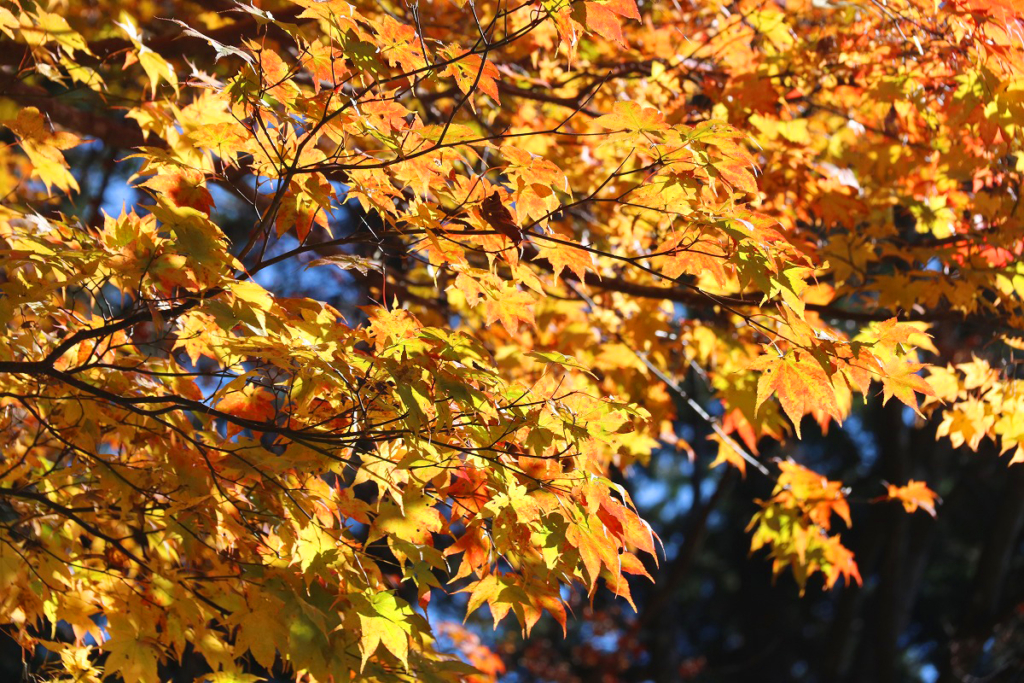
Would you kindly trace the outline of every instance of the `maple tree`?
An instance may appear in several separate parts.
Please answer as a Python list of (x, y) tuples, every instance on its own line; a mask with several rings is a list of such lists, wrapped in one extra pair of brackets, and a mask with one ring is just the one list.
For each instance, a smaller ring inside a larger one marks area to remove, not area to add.
[[(194, 652), (207, 663), (200, 681), (253, 680), (275, 669), (318, 680), (482, 680), (500, 673), (501, 663), (458, 624), (432, 624), (425, 609), (437, 591), (465, 592), (469, 614), (486, 605), (496, 624), (510, 615), (527, 634), (545, 613), (566, 629), (568, 595), (606, 590), (630, 603), (630, 577), (650, 577), (659, 542), (618, 479), (665, 442), (689, 449), (673, 431), (678, 404), (688, 404), (710, 424), (721, 464), (772, 479), (773, 492), (750, 521), (752, 550), (765, 549), (776, 573), (790, 570), (803, 591), (816, 572), (825, 586), (862, 581), (854, 554), (833, 525), (852, 523), (845, 485), (794, 461), (758, 458), (765, 442), (799, 439), (812, 421), (825, 431), (873, 394), (940, 421), (939, 436), (972, 449), (993, 440), (1011, 464), (1024, 461), (1024, 396), (1011, 351), (1024, 349), (1024, 228), (1018, 214), (1023, 168), (1024, 17), (1012, 4), (983, 1), (653, 3), (469, 0), (418, 4), (299, 0), (249, 4), (153, 3), (20, 1), (0, 5), (3, 122), (0, 293), (0, 582), (0, 617), (25, 647), (41, 643), (61, 657), (56, 680), (158, 681), (158, 667)], [(941, 515), (927, 481), (877, 482), (876, 499)], [(107, 155), (101, 178), (73, 173), (79, 154)], [(715, 408), (700, 407), (680, 381), (689, 375), (703, 382)], [(956, 330), (973, 330), (988, 342), (966, 360)], [(128, 177), (117, 207), (105, 198), (114, 173)], [(296, 293), (278, 280), (309, 276), (318, 284)], [(56, 623), (69, 623), (75, 638), (57, 642)], [(343, 291), (359, 291), (358, 307), (339, 305)]]

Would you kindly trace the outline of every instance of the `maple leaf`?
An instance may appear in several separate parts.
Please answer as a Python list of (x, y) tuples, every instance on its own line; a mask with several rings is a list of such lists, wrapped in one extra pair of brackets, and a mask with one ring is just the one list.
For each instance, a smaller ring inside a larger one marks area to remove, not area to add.
[(534, 325), (534, 315), (532, 311), (534, 299), (529, 293), (518, 290), (515, 286), (505, 283), (500, 289), (484, 299), (482, 305), (483, 313), (486, 324), (491, 324), (498, 320), (510, 334), (514, 334), (518, 331), (520, 322), (530, 325)]
[(855, 581), (859, 585), (864, 585), (859, 570), (859, 568), (854, 559), (854, 554), (841, 543), (839, 535), (826, 540), (823, 554), (826, 561), (826, 588), (832, 588), (841, 576), (849, 584)]
[(921, 332), (918, 329), (908, 324), (899, 322), (895, 317), (891, 319), (878, 323), (876, 327), (876, 331), (878, 342), (885, 345), (891, 345), (907, 343), (912, 335)]
[(756, 411), (773, 393), (777, 395), (783, 409), (793, 422), (798, 438), (801, 434), (800, 423), (803, 416), (815, 410), (821, 410), (841, 423), (843, 417), (836, 399), (835, 390), (829, 378), (818, 361), (805, 354), (795, 353), (786, 356), (763, 355), (750, 364), (749, 369), (763, 371), (758, 383)]
[(156, 191), (158, 200), (169, 200), (175, 207), (189, 207), (208, 214), (214, 206), (214, 201), (209, 191), (205, 186), (205, 177), (201, 172), (187, 168), (180, 168), (159, 173), (143, 182), (141, 186)]
[(54, 132), (38, 109), (33, 106), (20, 109), (16, 119), (3, 122), (7, 127), (18, 136), (22, 148), (32, 165), (32, 173), (43, 182), (49, 193), (53, 186), (64, 192), (79, 191), (78, 182), (69, 171), (69, 165), (63, 155), (62, 151), (80, 144), (80, 138), (66, 131)]
[(744, 478), (746, 474), (746, 461), (736, 450), (731, 444), (717, 435), (712, 435), (710, 438), (718, 443), (718, 449), (716, 459), (710, 463), (709, 467), (713, 468), (725, 463), (737, 468)]
[(370, 657), (382, 646), (399, 660), (404, 668), (408, 669), (409, 647), (409, 639), (412, 627), (408, 622), (409, 611), (407, 606), (401, 604), (395, 596), (389, 592), (372, 592), (366, 597), (363, 608), (358, 611), (361, 630), (360, 640), (361, 664), (360, 670), (364, 670)]
[(586, 18), (585, 22), (588, 29), (592, 32), (603, 37), (614, 41), (624, 48), (629, 47), (623, 36), (619, 18), (606, 6), (596, 2), (584, 2)]
[[(249, 421), (258, 423), (272, 420), (277, 412), (275, 399), (272, 393), (254, 384), (247, 384), (239, 390), (228, 393), (217, 402), (216, 408), (219, 412)], [(228, 434), (237, 434), (243, 427), (233, 423), (228, 426)]]
[(314, 93), (319, 93), (325, 82), (332, 88), (340, 87), (345, 81), (345, 77), (349, 72), (345, 64), (345, 55), (339, 50), (332, 46), (330, 42), (318, 39), (309, 44), (306, 59), (306, 66), (313, 76), (313, 83)]
[(714, 169), (725, 181), (735, 189), (745, 193), (756, 194), (758, 190), (753, 165), (744, 160), (726, 159), (714, 163)]
[(568, 191), (569, 187), (568, 180), (563, 171), (550, 160), (539, 158), (526, 151), (506, 144), (499, 150), (510, 163), (505, 172), (514, 182), (515, 190), (513, 194), (517, 215), (522, 222), (532, 218), (540, 225), (546, 225), (550, 216), (561, 207), (554, 190)]
[(311, 174), (304, 177), (301, 181), (293, 182), (284, 196), (275, 219), (275, 226), (278, 236), (294, 228), (299, 241), (304, 241), (315, 224), (328, 229), (328, 213), (334, 192), (328, 181), (319, 174)]
[(518, 585), (514, 575), (495, 573), (490, 573), (467, 586), (461, 592), (470, 592), (466, 610), (467, 616), (486, 603), (490, 608), (495, 627), (508, 615), (514, 604), (518, 604), (522, 610), (522, 604), (529, 604), (529, 599), (522, 587)]
[(369, 338), (373, 340), (377, 351), (381, 351), (404, 340), (414, 338), (422, 327), (418, 319), (410, 312), (396, 307), (391, 309), (377, 306), (370, 309), (369, 314), (371, 319), (367, 329)]
[(380, 52), (392, 66), (401, 66), (406, 72), (413, 72), (424, 66), (423, 48), (414, 26), (403, 23), (387, 14), (382, 14), (376, 24), (377, 40)]
[(662, 273), (667, 277), (674, 279), (685, 273), (699, 277), (709, 275), (713, 277), (719, 286), (724, 286), (728, 278), (727, 261), (729, 255), (718, 242), (703, 234), (690, 235), (684, 232), (673, 237), (658, 249), (659, 256), (655, 259), (660, 265)]
[(236, 638), (236, 645), (241, 652), (249, 651), (254, 659), (263, 666), (272, 666), (277, 656), (279, 643), (287, 641), (288, 629), (278, 618), (281, 608), (280, 600), (271, 598), (267, 595), (257, 594), (248, 598), (249, 610), (241, 611), (236, 616), (238, 627)]
[(25, 17), (30, 20), (23, 23), (19, 22), (15, 25), (21, 29), (24, 39), (30, 44), (42, 45), (52, 40), (70, 51), (79, 51), (91, 55), (87, 41), (82, 34), (72, 29), (66, 18), (60, 14), (40, 9), (33, 13), (25, 13)]
[(882, 369), (881, 378), (883, 386), (883, 404), (894, 396), (903, 403), (914, 410), (917, 414), (921, 415), (915, 392), (934, 397), (935, 392), (925, 378), (915, 373), (924, 368), (924, 364), (905, 361), (894, 357), (888, 360)]
[(940, 502), (938, 495), (927, 486), (925, 482), (916, 481), (912, 479), (902, 486), (898, 486), (891, 484), (887, 484), (887, 500), (897, 500), (901, 502), (905, 510), (909, 513), (914, 513), (919, 507), (933, 517), (936, 516), (935, 502)]
[(465, 94), (470, 94), (475, 86), (490, 97), (496, 102), (500, 101), (498, 88), (496, 80), (501, 76), (496, 66), (479, 55), (463, 51), (458, 45), (452, 45), (440, 52), (450, 61), (448, 66), (440, 72), (440, 76), (450, 75), (454, 78), (459, 89)]
[(439, 511), (430, 504), (432, 499), (409, 488), (404, 495), (400, 505), (390, 502), (382, 503), (379, 514), (375, 517), (368, 542), (387, 535), (418, 545), (432, 545), (434, 533), (440, 532), (444, 527), (444, 520)]
[(669, 129), (663, 114), (652, 107), (644, 106), (632, 101), (615, 102), (613, 112), (594, 119), (594, 124), (616, 132), (611, 137), (612, 139), (629, 141), (637, 144), (654, 142), (660, 134)]
[(635, 0), (597, 0), (597, 2), (616, 14), (624, 18), (641, 21), (641, 16)]
[(556, 280), (566, 268), (570, 270), (580, 282), (585, 281), (585, 277), (588, 270), (594, 270), (594, 261), (590, 252), (584, 249), (567, 244), (557, 243), (549, 243), (541, 241), (537, 249), (537, 259), (544, 258), (551, 264)]
[[(118, 673), (125, 683), (146, 683), (157, 679), (157, 663), (162, 654), (151, 643), (139, 638), (131, 638), (123, 636), (111, 638), (103, 644), (103, 649), (109, 653), (105, 666), (106, 673)], [(113, 618), (111, 622), (115, 632), (126, 633), (127, 629), (120, 627), (123, 623), (123, 619)]]

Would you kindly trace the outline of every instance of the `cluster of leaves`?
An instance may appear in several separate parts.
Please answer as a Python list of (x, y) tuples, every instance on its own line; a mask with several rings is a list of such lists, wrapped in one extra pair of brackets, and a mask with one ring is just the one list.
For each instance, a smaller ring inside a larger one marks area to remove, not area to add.
[[(1003, 6), (908, 1), (840, 7), (762, 2), (638, 5), (632, 0), (511, 3), (487, 0), (416, 5), (300, 0), (206, 12), (182, 0), (175, 27), (118, 2), (69, 15), (70, 4), (21, 1), (2, 7), (3, 54), (18, 55), (1, 106), (13, 144), (0, 153), (2, 280), (0, 284), (0, 511), (0, 620), (13, 623), (26, 647), (40, 640), (39, 624), (69, 623), (75, 642), (50, 644), (72, 676), (99, 676), (93, 642), (102, 643), (104, 671), (130, 682), (157, 680), (159, 665), (195, 651), (217, 679), (282, 668), (320, 680), (457, 680), (501, 669), (462, 633), (451, 639), (475, 668), (441, 646), (424, 607), (447, 583), (468, 594), (468, 612), (487, 604), (496, 624), (511, 612), (527, 633), (547, 611), (564, 626), (568, 591), (607, 589), (629, 601), (629, 575), (646, 576), (656, 556), (655, 538), (615, 478), (672, 435), (676, 400), (689, 400), (678, 379), (692, 371), (708, 382), (723, 416), (710, 415), (723, 462), (773, 475), (756, 457), (760, 439), (798, 437), (807, 414), (825, 429), (875, 386), (920, 414), (944, 406), (950, 438), (973, 445), (986, 434), (1019, 446), (1021, 403), (1005, 374), (963, 364), (922, 377), (924, 353), (946, 354), (927, 334), (929, 323), (955, 319), (1000, 335), (1022, 325), (1021, 226), (1021, 18)], [(842, 484), (785, 461), (773, 496), (754, 517), (753, 549), (768, 545), (777, 571), (790, 566), (802, 586), (818, 570), (828, 586), (860, 578), (851, 551), (829, 534), (832, 514), (850, 522)], [(101, 191), (88, 212), (72, 203), (81, 186), (68, 157), (88, 140), (105, 149), (135, 148), (110, 162), (131, 169), (135, 205), (106, 214)], [(327, 300), (271, 292), (263, 276), (291, 263), (317, 268), (324, 283), (363, 287), (366, 305), (346, 316)], [(934, 511), (934, 495), (920, 482), (892, 484), (887, 497)], [(242, 204), (254, 220), (229, 236), (216, 202)]]
[[(941, 436), (948, 436), (955, 447), (966, 445), (976, 452), (982, 440), (987, 437), (998, 443), (1002, 453), (1013, 451), (1010, 464), (1024, 462), (1024, 426), (1020, 417), (1024, 412), (1024, 388), (1020, 379), (1007, 376), (984, 360), (974, 356), (971, 361), (945, 367), (930, 367), (928, 381), (935, 389), (935, 400), (944, 402), (947, 407), (942, 412), (942, 421), (937, 432)], [(1011, 348), (1021, 348), (1016, 339), (1010, 339)]]
[(841, 543), (839, 536), (828, 536), (833, 514), (850, 526), (850, 511), (841, 482), (830, 481), (810, 470), (790, 461), (780, 463), (781, 472), (772, 498), (761, 503), (762, 509), (754, 517), (750, 526), (754, 529), (752, 551), (769, 545), (776, 575), (790, 565), (801, 588), (806, 587), (807, 577), (817, 571), (824, 573), (827, 587), (832, 587), (840, 577), (861, 583), (861, 577), (852, 555)]

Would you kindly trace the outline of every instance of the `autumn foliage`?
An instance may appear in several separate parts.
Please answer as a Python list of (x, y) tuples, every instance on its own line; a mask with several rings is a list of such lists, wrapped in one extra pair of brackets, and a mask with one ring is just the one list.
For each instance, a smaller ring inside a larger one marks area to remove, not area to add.
[[(909, 417), (941, 415), (940, 437), (972, 449), (994, 440), (1009, 464), (1024, 461), (1024, 389), (1002, 357), (1024, 347), (1024, 228), (1019, 209), (1024, 162), (1024, 19), (1013, 4), (975, 0), (659, 2), (623, 0), (266, 1), (254, 3), (7, 1), (0, 5), (0, 111), (6, 143), (0, 154), (0, 616), (26, 648), (41, 643), (62, 658), (54, 680), (149, 682), (187, 650), (205, 659), (209, 681), (248, 681), (281, 670), (313, 680), (488, 680), (503, 663), (456, 623), (432, 623), (425, 608), (439, 592), (465, 593), (467, 613), (483, 607), (529, 632), (542, 617), (566, 625), (568, 595), (610, 591), (629, 603), (631, 582), (649, 576), (662, 551), (619, 480), (665, 441), (687, 450), (672, 428), (689, 377), (706, 386), (715, 405), (697, 408), (713, 428), (721, 464), (775, 482), (750, 523), (753, 551), (805, 587), (862, 581), (841, 531), (852, 523), (846, 487), (798, 463), (758, 458), (766, 440), (798, 440), (813, 422), (825, 431), (874, 393), (906, 405)], [(73, 170), (74, 155), (104, 153), (131, 181), (113, 204)], [(942, 514), (927, 481), (876, 482), (874, 502)], [(274, 275), (319, 278), (311, 299), (272, 285)], [(953, 326), (986, 339), (970, 355), (935, 329)], [(52, 629), (61, 620), (73, 628), (74, 642), (55, 642)], [(361, 297), (347, 317), (338, 309), (345, 290)]]

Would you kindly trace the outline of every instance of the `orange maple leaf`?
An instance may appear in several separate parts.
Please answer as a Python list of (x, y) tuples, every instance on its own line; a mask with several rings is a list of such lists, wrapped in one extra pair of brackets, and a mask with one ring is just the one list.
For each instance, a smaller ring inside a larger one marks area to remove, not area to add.
[(764, 372), (758, 382), (756, 410), (774, 393), (778, 396), (781, 405), (794, 424), (797, 436), (801, 437), (800, 421), (803, 416), (815, 410), (823, 411), (841, 423), (843, 417), (837, 402), (834, 387), (821, 365), (814, 359), (805, 354), (794, 353), (786, 356), (764, 355), (755, 360), (748, 368)]
[(911, 479), (905, 486), (898, 486), (891, 484), (887, 484), (887, 495), (882, 500), (899, 500), (908, 513), (914, 513), (919, 507), (933, 517), (936, 517), (936, 502), (942, 502), (937, 494), (927, 486), (925, 482), (917, 481)]
[(883, 386), (883, 405), (893, 396), (912, 409), (919, 415), (923, 416), (920, 410), (915, 392), (934, 397), (935, 392), (925, 379), (915, 373), (926, 366), (921, 363), (910, 362), (894, 357), (888, 360), (882, 370), (881, 379)]

